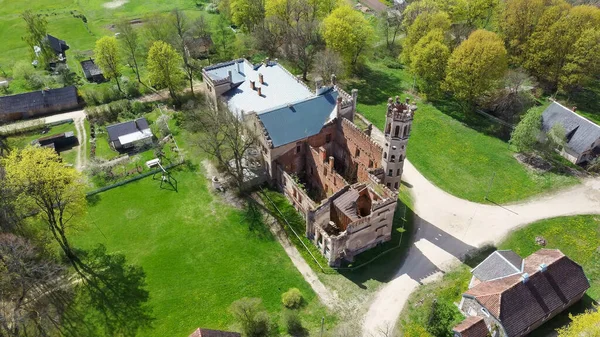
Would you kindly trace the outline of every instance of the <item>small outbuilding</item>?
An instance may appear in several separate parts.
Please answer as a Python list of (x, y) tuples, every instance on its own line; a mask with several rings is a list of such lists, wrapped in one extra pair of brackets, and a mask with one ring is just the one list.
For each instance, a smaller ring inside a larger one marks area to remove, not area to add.
[(115, 150), (122, 151), (136, 147), (141, 147), (152, 144), (153, 135), (146, 119), (142, 117), (135, 120), (111, 125), (107, 127), (110, 145), (111, 144)]
[(40, 138), (34, 141), (34, 143), (38, 144), (43, 147), (49, 147), (54, 149), (58, 152), (67, 149), (71, 148), (77, 145), (78, 141), (74, 134), (71, 130), (70, 132), (61, 133), (48, 136)]
[(57, 62), (65, 63), (66, 61), (66, 52), (69, 48), (68, 44), (63, 40), (57, 38), (49, 34), (47, 34), (45, 39), (48, 44), (54, 52), (56, 56), (55, 62), (51, 62), (55, 64)]
[(89, 60), (85, 60), (80, 62), (85, 78), (90, 82), (101, 83), (105, 81), (106, 80), (100, 68), (97, 66), (91, 57)]

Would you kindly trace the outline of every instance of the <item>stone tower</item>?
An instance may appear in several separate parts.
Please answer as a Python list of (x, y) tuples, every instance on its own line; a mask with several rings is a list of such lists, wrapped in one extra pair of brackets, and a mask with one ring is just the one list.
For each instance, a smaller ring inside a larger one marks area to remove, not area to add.
[(407, 98), (405, 103), (401, 102), (397, 95), (395, 101), (391, 98), (388, 99), (386, 118), (385, 131), (385, 143), (383, 148), (382, 167), (384, 171), (383, 183), (389, 188), (393, 190), (397, 190), (401, 183), (404, 161), (406, 157), (406, 148), (409, 137), (416, 105), (409, 105), (409, 99)]

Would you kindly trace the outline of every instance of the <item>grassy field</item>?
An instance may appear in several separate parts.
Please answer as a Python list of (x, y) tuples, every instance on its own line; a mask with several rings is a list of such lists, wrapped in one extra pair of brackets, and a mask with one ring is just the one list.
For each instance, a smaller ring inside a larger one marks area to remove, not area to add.
[[(99, 194), (90, 201), (88, 220), (89, 225), (76, 234), (76, 243), (84, 247), (91, 247), (99, 243), (105, 244), (109, 251), (124, 253), (130, 262), (142, 266), (147, 274), (147, 288), (150, 292), (153, 314), (156, 319), (153, 330), (142, 334), (146, 336), (186, 336), (198, 327), (222, 329), (236, 329), (232, 318), (228, 313), (228, 307), (234, 301), (243, 297), (261, 297), (267, 309), (278, 322), (282, 309), (281, 294), (291, 287), (297, 287), (302, 291), (307, 303), (301, 314), (309, 331), (317, 331), (322, 315), (327, 316), (311, 289), (293, 265), (279, 244), (261, 224), (252, 226), (242, 210), (235, 209), (227, 205), (208, 191), (206, 179), (195, 169), (184, 168), (173, 173), (178, 182), (178, 192), (159, 188), (159, 182), (148, 178)], [(334, 320), (327, 317), (328, 325)]]
[[(8, 138), (10, 148), (14, 148), (21, 149), (31, 144), (31, 142), (42, 137), (58, 134), (66, 132), (74, 132), (76, 137), (77, 135), (75, 125), (72, 123), (66, 123), (58, 125), (49, 128), (46, 133), (42, 134), (41, 131), (47, 129), (42, 129), (35, 131), (28, 132), (20, 135), (14, 136)], [(76, 148), (60, 152), (60, 155), (63, 159), (63, 161), (71, 164), (75, 164), (76, 160), (76, 155), (77, 151)]]
[[(485, 131), (487, 122), (475, 118), (476, 122), (468, 125), (452, 117), (460, 117), (460, 113), (450, 104), (444, 105), (419, 102), (408, 148), (408, 158), (425, 177), (441, 188), (458, 197), (478, 202), (483, 202), (493, 176), (495, 176), (488, 198), (498, 203), (505, 203), (524, 199), (545, 192), (575, 184), (579, 181), (575, 177), (552, 173), (537, 174), (520, 164), (515, 158), (507, 143), (498, 138), (473, 129)], [(383, 63), (371, 63), (361, 77), (361, 81), (349, 84), (359, 89), (358, 110), (381, 130), (385, 122), (387, 98), (397, 95), (404, 97), (403, 93), (410, 89), (411, 77), (402, 69), (387, 68)]]
[[(185, 11), (192, 19), (201, 14), (196, 4), (204, 1), (184, 0), (163, 1), (159, 0), (133, 0), (125, 1), (123, 5), (113, 8), (107, 8), (103, 6), (110, 1), (96, 0), (83, 0), (79, 1), (65, 0), (40, 0), (31, 2), (24, 6), (21, 2), (13, 0), (0, 0), (0, 38), (3, 42), (3, 51), (0, 55), (0, 68), (10, 75), (14, 63), (19, 60), (30, 60), (29, 48), (21, 38), (25, 33), (25, 24), (20, 15), (26, 8), (45, 16), (48, 22), (48, 33), (66, 41), (71, 48), (66, 52), (70, 68), (82, 75), (81, 69), (75, 55), (91, 55), (96, 40), (105, 35), (111, 35), (115, 33), (109, 27), (121, 18), (142, 18), (148, 14), (166, 12), (178, 7)], [(84, 15), (87, 19), (87, 24), (80, 18), (75, 17), (75, 15)]]
[(110, 160), (115, 158), (119, 156), (119, 152), (116, 151), (111, 148), (109, 142), (108, 134), (105, 127), (96, 126), (96, 135), (95, 133), (96, 138), (95, 143), (96, 141), (96, 157), (106, 160)]
[[(511, 249), (521, 256), (525, 257), (542, 248), (535, 243), (535, 237), (540, 236), (547, 240), (547, 244), (545, 248), (558, 249), (582, 266), (590, 282), (591, 287), (582, 301), (533, 332), (531, 336), (538, 337), (547, 336), (558, 327), (569, 323), (568, 313), (578, 314), (590, 306), (592, 302), (600, 300), (600, 250), (600, 216), (592, 215), (561, 217), (538, 221), (512, 233), (504, 242), (499, 245), (497, 249)], [(400, 330), (403, 334), (428, 325), (433, 299), (437, 299), (438, 303), (451, 307), (453, 303), (459, 301), (462, 293), (466, 290), (471, 276), (470, 271), (479, 261), (494, 250), (490, 249), (483, 252), (473, 259), (469, 259), (461, 266), (445, 274), (441, 281), (422, 286), (412, 294), (401, 316)], [(451, 329), (455, 321), (447, 324), (447, 328)]]

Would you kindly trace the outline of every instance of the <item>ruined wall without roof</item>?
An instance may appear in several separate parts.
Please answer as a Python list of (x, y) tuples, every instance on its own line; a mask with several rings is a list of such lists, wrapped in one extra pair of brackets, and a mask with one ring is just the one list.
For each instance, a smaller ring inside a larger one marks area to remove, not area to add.
[(342, 119), (340, 134), (336, 138), (336, 142), (339, 146), (347, 148), (347, 150), (350, 154), (352, 163), (357, 166), (357, 180), (361, 182), (369, 181), (369, 170), (380, 167), (381, 160), (383, 151), (380, 145), (376, 143), (367, 135), (363, 132), (355, 125), (346, 119)]

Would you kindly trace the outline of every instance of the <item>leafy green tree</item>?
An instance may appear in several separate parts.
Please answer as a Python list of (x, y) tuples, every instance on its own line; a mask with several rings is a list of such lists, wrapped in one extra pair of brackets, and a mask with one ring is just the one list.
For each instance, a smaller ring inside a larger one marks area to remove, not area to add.
[[(26, 24), (26, 35), (21, 38), (27, 43), (30, 49), (32, 60), (37, 59), (41, 67), (45, 68), (54, 56), (53, 52), (46, 39), (47, 31), (47, 21), (43, 15), (33, 13), (31, 10), (26, 10), (21, 16)], [(35, 54), (34, 47), (38, 46), (40, 49), (39, 56)]]
[(431, 335), (438, 337), (453, 337), (452, 328), (462, 316), (456, 307), (449, 303), (441, 301), (439, 302), (433, 302), (428, 324), (426, 328)]
[(96, 59), (95, 61), (98, 65), (107, 79), (115, 79), (118, 89), (121, 93), (122, 91), (119, 78), (121, 77), (120, 64), (121, 60), (118, 43), (116, 38), (111, 36), (105, 36), (96, 41), (96, 45), (94, 50), (94, 54)]
[(542, 117), (543, 110), (539, 108), (532, 108), (525, 114), (515, 128), (511, 136), (509, 143), (516, 147), (517, 151), (523, 153), (529, 153), (534, 152), (537, 144), (541, 137)]
[(600, 29), (586, 29), (580, 36), (572, 48), (571, 52), (567, 57), (566, 62), (562, 69), (561, 75), (559, 81), (560, 88), (565, 91), (569, 91), (580, 86), (583, 86), (593, 81), (600, 75)]
[(419, 78), (418, 84), (420, 90), (431, 96), (439, 94), (441, 86), (446, 74), (446, 68), (450, 54), (450, 49), (445, 43), (444, 33), (439, 29), (435, 29), (428, 33), (425, 37), (421, 38), (414, 48), (411, 59), (410, 71)]
[(449, 30), (451, 23), (449, 16), (446, 12), (439, 11), (434, 13), (426, 12), (422, 13), (415, 19), (413, 24), (408, 27), (406, 37), (403, 42), (403, 47), (401, 57), (402, 62), (405, 64), (410, 65), (412, 60), (411, 59), (413, 55), (413, 49), (419, 41), (422, 38), (430, 32), (434, 30), (440, 31), (444, 34)]
[(25, 61), (17, 61), (13, 67), (13, 78), (17, 80), (23, 80), (25, 83), (25, 87), (30, 90), (38, 90), (44, 87), (46, 81), (45, 77), (30, 64)]
[(149, 51), (147, 61), (147, 67), (149, 75), (149, 78), (153, 86), (166, 87), (169, 91), (170, 95), (173, 99), (177, 99), (177, 92), (183, 83), (183, 71), (181, 70), (182, 58), (168, 43), (161, 41), (154, 42)]
[(245, 31), (252, 32), (264, 21), (265, 15), (265, 4), (264, 0), (230, 0), (230, 6), (231, 20), (238, 26), (242, 27)]
[(222, 15), (218, 15), (220, 16), (214, 21), (213, 32), (212, 36), (217, 50), (218, 58), (222, 60), (230, 59), (232, 50), (231, 46), (235, 41), (235, 36), (233, 32), (230, 28), (226, 18)]
[(453, 52), (448, 62), (445, 86), (448, 90), (452, 91), (457, 98), (473, 105), (476, 99), (480, 97), (494, 87), (498, 80), (502, 78), (507, 69), (507, 53), (502, 40), (497, 34), (483, 30), (477, 30), (470, 35), (468, 39), (461, 43)]
[(141, 83), (139, 68), (137, 60), (138, 56), (141, 51), (141, 47), (139, 39), (138, 33), (133, 27), (128, 20), (122, 19), (116, 24), (116, 28), (119, 33), (118, 39), (127, 58), (129, 63), (132, 64), (138, 81)]
[(282, 302), (287, 308), (292, 309), (298, 308), (302, 303), (303, 299), (302, 294), (299, 289), (295, 288), (290, 288), (288, 291), (282, 294)]
[(587, 337), (600, 336), (600, 311), (597, 307), (593, 310), (589, 310), (582, 314), (574, 316), (571, 313), (569, 316), (572, 322), (568, 326), (557, 329), (558, 337)]
[(525, 68), (538, 78), (548, 84), (550, 89), (556, 89), (565, 71), (564, 67), (573, 51), (573, 46), (587, 29), (600, 30), (600, 9), (592, 6), (579, 6), (571, 7), (567, 4), (561, 4), (549, 7), (544, 13), (540, 19), (537, 26), (528, 43), (526, 58), (524, 64)]
[(546, 0), (506, 0), (505, 5), (502, 11), (501, 18), (499, 22), (502, 35), (512, 62), (518, 64), (522, 63), (527, 43), (536, 28), (538, 21), (544, 11)]
[(241, 326), (245, 337), (265, 337), (270, 335), (271, 329), (271, 324), (267, 313), (262, 306), (262, 301), (257, 298), (242, 298), (232, 303), (230, 307), (230, 311)]
[(355, 66), (363, 53), (370, 48), (374, 31), (369, 23), (362, 14), (354, 10), (348, 6), (341, 6), (335, 10), (323, 20), (322, 34), (328, 48), (338, 52), (344, 58), (348, 65)]

